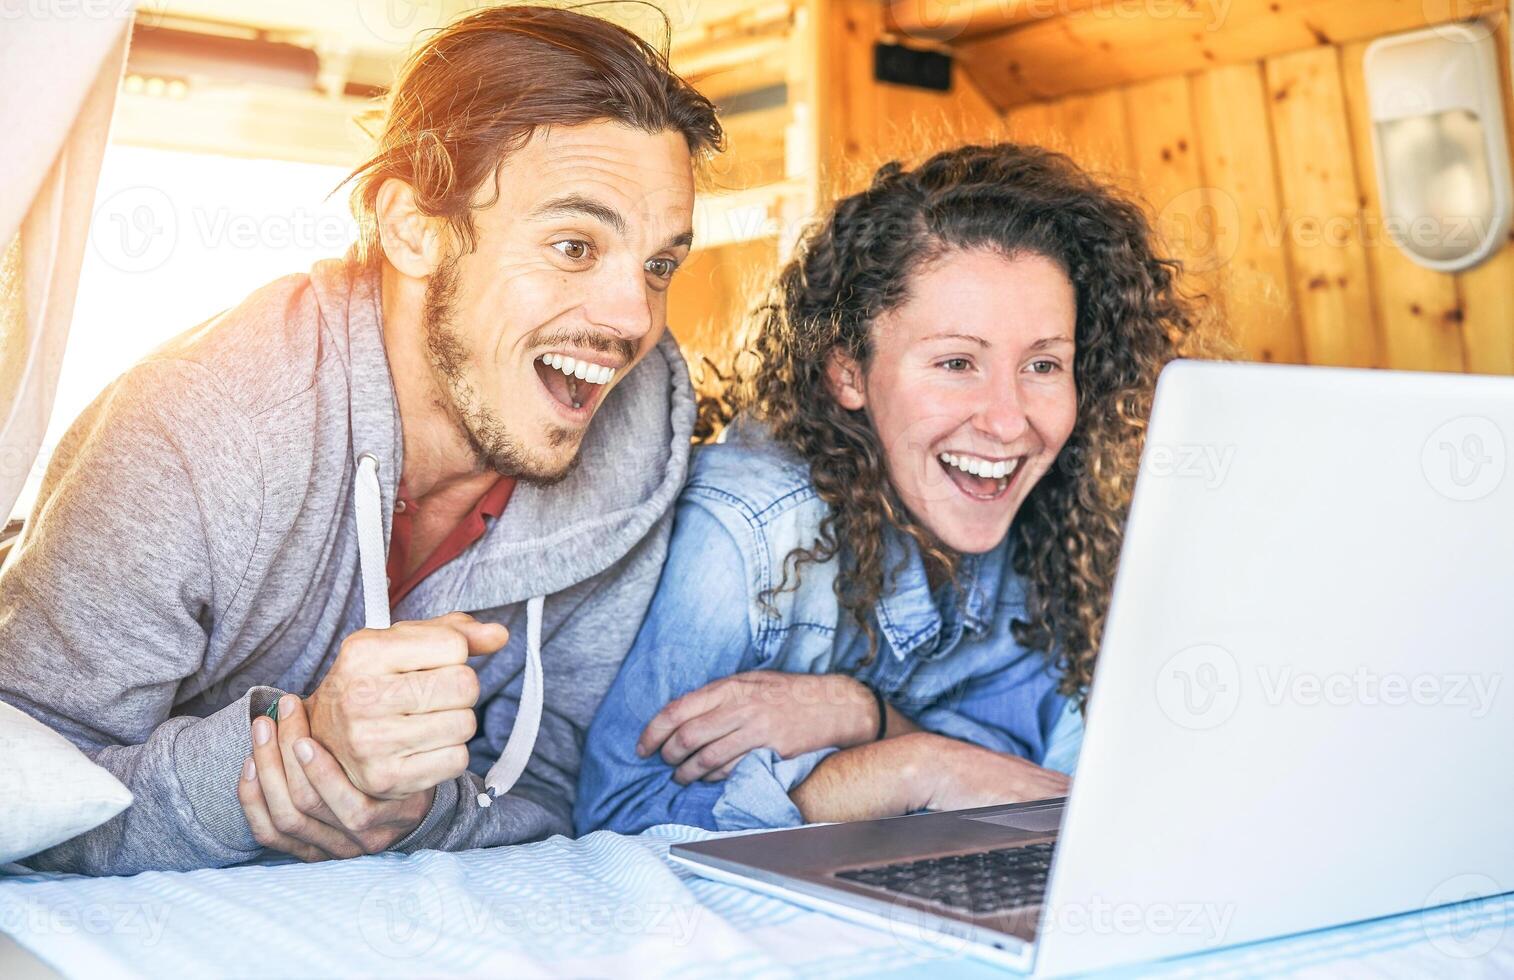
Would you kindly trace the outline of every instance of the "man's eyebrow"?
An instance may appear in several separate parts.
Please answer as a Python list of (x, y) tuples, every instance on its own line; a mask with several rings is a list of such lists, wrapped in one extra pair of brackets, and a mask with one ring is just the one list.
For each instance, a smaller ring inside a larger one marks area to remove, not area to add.
[(684, 246), (692, 247), (694, 236), (693, 230), (687, 230), (675, 236), (671, 239), (663, 246), (663, 250), (669, 250)]
[(595, 219), (608, 226), (624, 239), (628, 233), (628, 225), (623, 215), (612, 207), (580, 194), (570, 193), (544, 202), (533, 209), (528, 216), (532, 218), (578, 215), (585, 216)]

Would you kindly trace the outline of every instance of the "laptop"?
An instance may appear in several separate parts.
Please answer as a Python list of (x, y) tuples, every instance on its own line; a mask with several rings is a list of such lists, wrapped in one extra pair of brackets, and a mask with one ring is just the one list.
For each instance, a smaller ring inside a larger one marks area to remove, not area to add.
[(1041, 975), (1063, 975), (1166, 958), (1514, 891), (1514, 855), (1506, 830), (1514, 805), (1514, 686), (1506, 678), (1514, 653), (1514, 378), (1179, 361), (1160, 377), (1088, 710), (1082, 751), (1069, 798), (761, 833), (674, 846), (671, 856), (694, 871)]

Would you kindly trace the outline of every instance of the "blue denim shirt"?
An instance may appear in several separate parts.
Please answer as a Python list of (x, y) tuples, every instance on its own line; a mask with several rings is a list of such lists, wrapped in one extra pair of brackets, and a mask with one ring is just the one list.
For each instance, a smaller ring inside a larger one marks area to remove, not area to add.
[(679, 501), (668, 559), (647, 617), (589, 731), (574, 814), (578, 834), (604, 828), (630, 834), (658, 824), (681, 823), (716, 830), (793, 826), (804, 822), (788, 795), (834, 747), (783, 760), (771, 749), (756, 749), (742, 758), (726, 780), (680, 786), (661, 757), (638, 758), (634, 747), (643, 728), (668, 703), (715, 680), (752, 669), (815, 674), (845, 671), (870, 685), (924, 729), (1071, 772), (1082, 739), (1081, 717), (1058, 688), (1045, 654), (1020, 647), (1009, 632), (1012, 620), (1025, 614), (1024, 584), (1011, 570), (1009, 539), (989, 553), (963, 557), (956, 587), (949, 583), (931, 592), (919, 551), (910, 538), (891, 530), (885, 542), (885, 569), (901, 566), (871, 617), (880, 642), (872, 662), (863, 666), (868, 641), (850, 613), (840, 610), (833, 588), (839, 562), (803, 565), (797, 588), (774, 593), (767, 608), (758, 598), (781, 582), (785, 558), (794, 547), (812, 545), (828, 509), (811, 484), (807, 466), (749, 430), (727, 443), (696, 449), (688, 482)]

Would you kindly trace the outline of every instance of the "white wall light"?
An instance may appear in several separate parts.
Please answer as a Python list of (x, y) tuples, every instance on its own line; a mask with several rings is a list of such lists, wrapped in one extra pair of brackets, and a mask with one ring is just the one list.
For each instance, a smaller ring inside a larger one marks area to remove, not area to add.
[(1470, 268), (1488, 257), (1507, 240), (1514, 203), (1495, 42), (1489, 29), (1475, 23), (1442, 25), (1431, 29), (1379, 39), (1368, 47), (1364, 59), (1378, 184), (1389, 237), (1417, 263), (1438, 271), (1451, 272)]

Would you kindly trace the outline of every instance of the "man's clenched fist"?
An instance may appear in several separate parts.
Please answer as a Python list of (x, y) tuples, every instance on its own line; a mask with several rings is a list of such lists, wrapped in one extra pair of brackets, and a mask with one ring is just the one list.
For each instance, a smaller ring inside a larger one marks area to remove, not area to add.
[(492, 653), (505, 646), (510, 634), (502, 625), (480, 622), (465, 613), (457, 612), (430, 620), (400, 622), (384, 630), (359, 630), (344, 640), (335, 663), (305, 702), (312, 737), (333, 754), (358, 790), (382, 799), (401, 799), (456, 777), (466, 770), (470, 757), (466, 746), (477, 728), (473, 709), (480, 691), (477, 677), (466, 658)]

